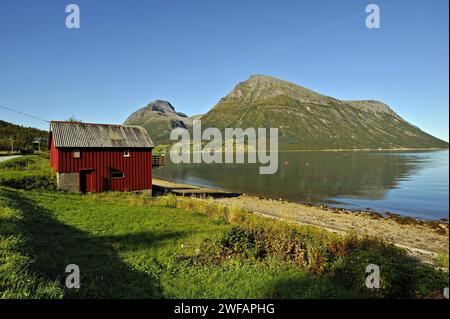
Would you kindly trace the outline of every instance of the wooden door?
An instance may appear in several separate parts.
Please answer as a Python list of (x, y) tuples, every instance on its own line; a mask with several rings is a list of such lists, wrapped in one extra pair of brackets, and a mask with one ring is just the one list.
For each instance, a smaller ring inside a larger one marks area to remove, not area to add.
[(93, 175), (94, 171), (90, 170), (84, 170), (80, 171), (80, 182), (79, 184), (80, 188), (80, 192), (85, 193), (94, 191), (93, 188)]

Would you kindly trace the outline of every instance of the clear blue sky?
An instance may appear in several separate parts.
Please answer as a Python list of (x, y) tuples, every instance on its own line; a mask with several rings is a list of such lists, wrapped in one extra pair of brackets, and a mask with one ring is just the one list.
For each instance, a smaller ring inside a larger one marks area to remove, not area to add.
[[(180, 111), (191, 115), (206, 112), (233, 88), (235, 84), (248, 78), (252, 74), (267, 74), (288, 80), (325, 94), (344, 99), (376, 99), (387, 103), (404, 118), (433, 135), (448, 140), (449, 84), (448, 0), (395, 1), (361, 0), (298, 1), (186, 0), (113, 1), (85, 0), (72, 1), (56, 0), (37, 1), (1, 0), (0, 5), (0, 103), (48, 119), (66, 119), (72, 115), (89, 122), (122, 123), (131, 112), (155, 99), (167, 99)], [(366, 29), (365, 24), (365, 5), (376, 2), (381, 8), (381, 29)], [(68, 30), (65, 26), (65, 6), (72, 2), (78, 4), (81, 10), (81, 28)], [(46, 124), (0, 109), (0, 119), (24, 125), (47, 128)]]

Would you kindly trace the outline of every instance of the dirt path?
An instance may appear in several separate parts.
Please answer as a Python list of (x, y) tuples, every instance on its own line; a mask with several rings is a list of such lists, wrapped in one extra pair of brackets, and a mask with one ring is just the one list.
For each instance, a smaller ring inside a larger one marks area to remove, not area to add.
[(421, 223), (416, 222), (412, 219), (405, 219), (393, 217), (386, 218), (379, 215), (365, 212), (350, 212), (340, 209), (334, 209), (323, 206), (319, 207), (247, 196), (239, 196), (241, 197), (216, 199), (220, 203), (239, 207), (270, 218), (280, 219), (304, 225), (312, 225), (336, 232), (345, 232), (354, 231), (359, 234), (379, 237), (408, 250), (410, 254), (426, 262), (433, 263), (438, 253), (449, 253), (449, 239), (448, 224), (439, 222)]

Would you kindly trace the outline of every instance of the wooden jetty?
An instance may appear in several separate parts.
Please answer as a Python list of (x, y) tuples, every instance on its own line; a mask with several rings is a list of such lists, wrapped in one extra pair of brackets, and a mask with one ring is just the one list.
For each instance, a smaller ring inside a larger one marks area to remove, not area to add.
[(166, 166), (165, 165), (165, 156), (163, 155), (152, 155), (152, 167)]
[(174, 194), (180, 196), (199, 197), (203, 198), (207, 197), (220, 198), (237, 197), (243, 194), (207, 188), (184, 184), (171, 182), (169, 181), (158, 179), (153, 179), (153, 187), (152, 185), (153, 194), (158, 195), (170, 194)]

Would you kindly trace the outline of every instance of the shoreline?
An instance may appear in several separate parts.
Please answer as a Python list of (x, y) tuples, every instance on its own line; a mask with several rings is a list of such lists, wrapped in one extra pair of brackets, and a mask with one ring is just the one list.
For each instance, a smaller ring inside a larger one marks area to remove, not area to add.
[[(290, 152), (338, 152), (367, 151), (371, 151), (375, 152), (382, 151), (397, 151), (395, 152), (402, 151), (441, 151), (450, 150), (449, 146), (446, 148), (379, 148), (375, 149), (371, 148), (343, 149), (279, 149), (277, 150), (268, 148), (267, 151)], [(246, 153), (251, 152), (256, 152), (258, 151), (240, 150), (233, 150), (233, 152), (242, 152)], [(223, 153), (228, 152), (221, 149), (215, 149), (215, 151)], [(168, 146), (173, 146), (168, 144), (164, 144)], [(168, 155), (168, 153), (164, 153), (166, 154), (161, 155)], [(190, 151), (193, 152), (195, 151)], [(199, 151), (202, 152), (204, 151)]]
[[(297, 204), (301, 206), (314, 207), (321, 209), (335, 211), (344, 211), (350, 213), (361, 213), (379, 216), (385, 218), (390, 218), (400, 220), (405, 220), (402, 222), (419, 223), (417, 224), (426, 223), (442, 223), (449, 224), (450, 217), (435, 219), (427, 219), (403, 214), (390, 211), (381, 212), (376, 210), (359, 208), (352, 209), (343, 207), (336, 203), (335, 207), (333, 203), (319, 202), (314, 202), (294, 201), (282, 198), (277, 198), (251, 193), (239, 193), (243, 196), (258, 198), (264, 200), (276, 201)], [(184, 182), (179, 182), (159, 177), (155, 179), (172, 184), (175, 188), (177, 184), (181, 188), (196, 188), (213, 191), (236, 193), (230, 189), (218, 187), (205, 186), (192, 184), (188, 184)]]
[(375, 151), (373, 152), (382, 151), (396, 151), (394, 152), (403, 151), (442, 151), (449, 150), (450, 148), (388, 148), (386, 149), (316, 149), (311, 149), (293, 150), (295, 149), (289, 150), (280, 150), (280, 152), (286, 151), (289, 152), (342, 152), (361, 151)]
[[(211, 185), (208, 183), (204, 183), (193, 181), (185, 181), (182, 179), (178, 179), (174, 176), (165, 176), (164, 173), (159, 177), (156, 169), (155, 178), (176, 184), (183, 184), (190, 183), (187, 186), (233, 193), (240, 192), (251, 196), (290, 202), (308, 206), (312, 205), (322, 207), (329, 209), (341, 208), (351, 212), (359, 212), (363, 211), (375, 214), (398, 216), (400, 218), (407, 218), (419, 221), (443, 222), (448, 223), (450, 218), (448, 214), (448, 210), (438, 210), (433, 212), (425, 210), (424, 215), (420, 210), (413, 207), (405, 207), (409, 209), (402, 209), (403, 207), (395, 205), (391, 205), (386, 207), (377, 207), (376, 203), (364, 202), (364, 197), (362, 202), (354, 205), (345, 201), (345, 199), (321, 197), (314, 198), (307, 200), (299, 198), (287, 198), (280, 194), (267, 194), (263, 191), (259, 193), (249, 189), (243, 188), (239, 191), (232, 187), (225, 187), (222, 185)], [(314, 150), (280, 150), (279, 153), (293, 153), (298, 152), (311, 153), (315, 152), (328, 153), (338, 153), (340, 152), (348, 154), (362, 152), (388, 152), (387, 154), (395, 152), (404, 152), (405, 156), (411, 152), (448, 152), (450, 148), (400, 148), (394, 149), (336, 149)], [(434, 214), (429, 213), (438, 213), (438, 216)]]
[(359, 235), (381, 238), (399, 247), (406, 249), (409, 255), (423, 262), (435, 264), (438, 254), (449, 254), (449, 222), (435, 221), (422, 221), (407, 217), (391, 214), (384, 216), (380, 213), (364, 211), (351, 211), (341, 208), (333, 208), (322, 205), (308, 205), (244, 195), (238, 197), (214, 199), (217, 203), (227, 206), (234, 206), (267, 218), (286, 221), (301, 225), (309, 225), (337, 233), (355, 233)]
[[(199, 197), (204, 200), (212, 200), (218, 204), (230, 207), (236, 207), (267, 218), (285, 221), (301, 225), (309, 225), (337, 233), (347, 233), (352, 232), (360, 235), (381, 238), (399, 247), (406, 249), (409, 255), (423, 262), (435, 265), (438, 254), (449, 254), (449, 222), (442, 220), (423, 220), (392, 213), (382, 213), (365, 210), (353, 210), (332, 207), (325, 204), (313, 204), (292, 202), (245, 194), (239, 196), (226, 198), (211, 198)], [(185, 187), (190, 185), (171, 182)]]

